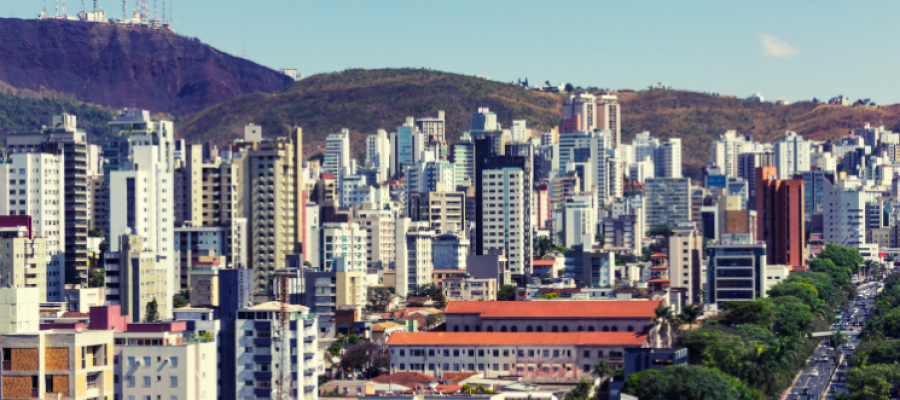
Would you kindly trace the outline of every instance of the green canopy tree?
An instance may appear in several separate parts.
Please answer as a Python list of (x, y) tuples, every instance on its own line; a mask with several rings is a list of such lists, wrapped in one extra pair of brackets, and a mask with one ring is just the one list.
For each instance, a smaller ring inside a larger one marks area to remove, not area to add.
[(155, 322), (160, 319), (160, 315), (158, 311), (158, 305), (157, 301), (154, 297), (145, 307), (145, 322)]
[(516, 287), (512, 285), (502, 285), (498, 292), (498, 301), (514, 301), (516, 294)]
[(728, 376), (721, 371), (697, 366), (671, 366), (657, 374), (645, 374), (642, 378), (640, 384), (633, 394), (642, 400), (693, 400), (697, 399), (712, 400), (749, 400), (754, 398), (753, 393), (732, 377)]

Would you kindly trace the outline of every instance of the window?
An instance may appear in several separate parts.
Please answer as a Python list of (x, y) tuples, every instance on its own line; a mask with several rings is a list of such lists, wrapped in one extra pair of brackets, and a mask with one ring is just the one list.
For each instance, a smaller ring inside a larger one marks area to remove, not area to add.
[(485, 370), (484, 365), (485, 364), (478, 364), (478, 371), (483, 371)]
[(148, 376), (143, 377), (144, 387), (150, 387), (151, 383), (151, 378)]
[(128, 357), (128, 366), (130, 367), (134, 367), (135, 365), (135, 357)]
[(178, 378), (175, 376), (171, 376), (170, 379), (170, 387), (175, 388), (179, 387), (178, 386)]
[(479, 349), (478, 352), (478, 356), (480, 357), (484, 356), (485, 353), (483, 349)]
[(177, 367), (178, 365), (178, 358), (176, 357), (171, 357), (170, 359), (170, 363), (171, 367)]
[(435, 356), (435, 350), (433, 349), (429, 349), (428, 351), (428, 355), (431, 356)]
[(591, 366), (586, 364), (587, 365), (583, 365), (583, 372), (590, 372), (591, 370)]
[(133, 376), (129, 376), (125, 377), (128, 387), (135, 387), (135, 377)]
[(86, 378), (87, 378), (87, 387), (88, 389), (92, 389), (97, 388), (97, 380), (99, 373), (89, 373)]
[(144, 357), (143, 360), (143, 366), (148, 367), (152, 366), (151, 365), (151, 357)]
[(590, 351), (585, 350), (584, 353), (584, 358), (589, 358), (590, 356)]
[(248, 337), (252, 337), (253, 335), (253, 331), (247, 330), (246, 332), (245, 330), (245, 335), (243, 336)]
[(460, 355), (460, 350), (456, 349), (454, 349), (453, 352), (453, 356), (455, 357), (459, 357)]
[(503, 350), (503, 355), (504, 357), (508, 357), (510, 354), (510, 350), (506, 349)]

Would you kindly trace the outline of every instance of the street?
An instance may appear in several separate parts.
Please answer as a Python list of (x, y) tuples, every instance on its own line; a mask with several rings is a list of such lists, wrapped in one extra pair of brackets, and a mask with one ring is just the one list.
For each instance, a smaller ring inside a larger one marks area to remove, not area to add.
[[(858, 336), (846, 336), (847, 343), (837, 349), (829, 349), (828, 339), (824, 338), (814, 355), (793, 386), (789, 390), (786, 400), (799, 400), (818, 399), (826, 391), (825, 399), (834, 399), (835, 392), (846, 391), (844, 375), (848, 368), (845, 360), (838, 368), (833, 381), (831, 381), (831, 374), (833, 370), (835, 361), (842, 353), (844, 360), (853, 354), (859, 341)], [(860, 331), (868, 319), (868, 312), (874, 308), (875, 302), (875, 293), (874, 289), (879, 287), (873, 282), (868, 282), (857, 286), (860, 296), (850, 303), (850, 310), (842, 316), (840, 321), (835, 321), (831, 328), (832, 331)]]

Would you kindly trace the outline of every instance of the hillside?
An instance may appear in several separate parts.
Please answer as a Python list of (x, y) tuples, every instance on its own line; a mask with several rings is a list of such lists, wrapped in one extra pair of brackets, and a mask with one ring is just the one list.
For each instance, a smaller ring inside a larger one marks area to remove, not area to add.
[(12, 132), (20, 132), (39, 131), (42, 125), (51, 125), (52, 116), (63, 111), (77, 116), (79, 127), (92, 134), (99, 135), (108, 131), (107, 123), (112, 117), (111, 113), (102, 108), (74, 101), (63, 99), (23, 97), (0, 93), (0, 136)]
[(0, 18), (0, 85), (40, 93), (47, 91), (72, 95), (80, 101), (113, 108), (136, 107), (159, 113), (183, 115), (202, 110), (232, 97), (255, 92), (273, 92), (292, 82), (290, 78), (253, 62), (230, 56), (198, 41), (159, 30), (127, 28), (116, 25), (57, 20), (28, 20)]
[(386, 70), (351, 70), (339, 73), (316, 75), (297, 82), (273, 94), (258, 93), (237, 97), (190, 116), (177, 124), (177, 135), (197, 142), (208, 140), (225, 145), (242, 134), (244, 125), (251, 122), (261, 125), (266, 135), (284, 134), (294, 124), (303, 127), (305, 154), (311, 155), (324, 151), (325, 137), (347, 127), (350, 131), (354, 154), (359, 157), (364, 151), (366, 136), (375, 133), (378, 128), (392, 131), (402, 124), (407, 116), (422, 117), (436, 116), (439, 110), (445, 110), (448, 139), (454, 140), (469, 127), (469, 116), (479, 107), (488, 107), (497, 114), (504, 127), (510, 125), (513, 118), (528, 120), (528, 127), (544, 130), (556, 125), (560, 120), (559, 97), (554, 95), (537, 93), (518, 87), (468, 76), (417, 69), (390, 69)]
[[(385, 70), (351, 70), (339, 73), (317, 75), (295, 83), (273, 94), (258, 93), (237, 97), (190, 116), (178, 123), (178, 135), (194, 141), (207, 141), (226, 145), (241, 134), (243, 125), (250, 122), (262, 125), (267, 135), (282, 134), (294, 123), (304, 128), (306, 152), (308, 156), (324, 151), (324, 137), (345, 127), (351, 130), (354, 155), (361, 157), (365, 146), (363, 138), (381, 128), (391, 132), (404, 122), (406, 116), (424, 117), (435, 115), (438, 110), (446, 110), (448, 137), (452, 140), (468, 128), (469, 116), (480, 106), (486, 106), (497, 113), (499, 121), (508, 127), (513, 119), (526, 118), (529, 127), (541, 131), (556, 125), (561, 118), (561, 96), (537, 93), (511, 85), (462, 75), (415, 69), (389, 69)], [(678, 137), (683, 138), (683, 158), (687, 174), (697, 178), (702, 165), (709, 160), (710, 142), (729, 129), (753, 136), (757, 141), (770, 142), (791, 129), (808, 138), (820, 140), (846, 135), (848, 130), (869, 122), (873, 124), (883, 121), (886, 127), (895, 129), (900, 119), (900, 105), (877, 107), (845, 107), (805, 102), (784, 106), (682, 91), (656, 91), (618, 94), (622, 105), (622, 125), (624, 140), (627, 144), (636, 133), (647, 130), (659, 138)]]

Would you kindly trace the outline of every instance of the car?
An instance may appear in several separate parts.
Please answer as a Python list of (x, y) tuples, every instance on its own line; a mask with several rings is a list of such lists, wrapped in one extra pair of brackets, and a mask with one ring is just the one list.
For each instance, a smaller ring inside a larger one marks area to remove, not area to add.
[(813, 371), (809, 374), (812, 376), (818, 377), (819, 375), (818, 369), (813, 369)]
[(801, 388), (801, 395), (809, 395), (809, 389), (807, 388)]

